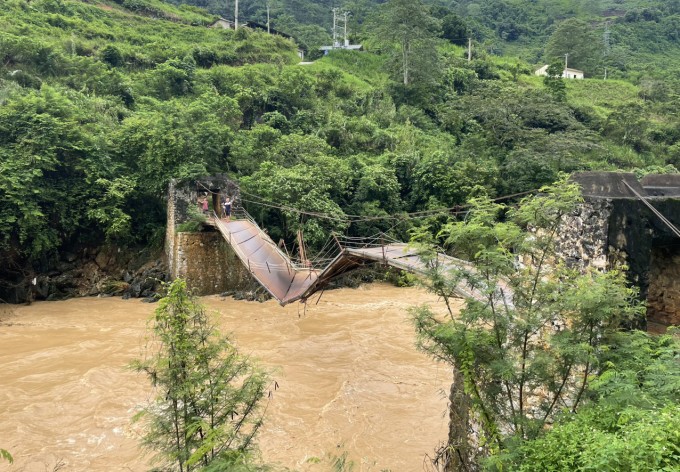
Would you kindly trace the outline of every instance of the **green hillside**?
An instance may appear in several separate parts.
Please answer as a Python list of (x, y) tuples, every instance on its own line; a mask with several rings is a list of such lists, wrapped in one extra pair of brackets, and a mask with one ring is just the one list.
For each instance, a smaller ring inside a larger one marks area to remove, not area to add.
[[(680, 67), (680, 2), (660, 0), (490, 0), (430, 1), (431, 12), (444, 24), (442, 34), (457, 43), (464, 44), (470, 36), (477, 46), (492, 54), (516, 56), (532, 64), (547, 62), (553, 57), (571, 53), (576, 67), (588, 69), (589, 77), (604, 77), (606, 67), (609, 77), (638, 79), (642, 74), (672, 78)], [(383, 2), (368, 0), (344, 2), (329, 2), (325, 0), (256, 0), (240, 4), (240, 16), (243, 21), (266, 22), (268, 4), (272, 26), (293, 35), (314, 54), (319, 45), (329, 43), (332, 24), (332, 7), (351, 12), (349, 23), (351, 35), (358, 42), (369, 42), (375, 28), (377, 6)], [(166, 0), (171, 3), (196, 5), (229, 18), (233, 17), (233, 4), (215, 0)], [(584, 43), (592, 56), (585, 66), (577, 60)]]
[[(424, 13), (424, 33), (406, 85), (388, 29), (369, 40), (381, 53), (337, 51), (309, 66), (298, 65), (293, 41), (246, 28), (236, 31), (207, 28), (213, 16), (193, 7), (171, 5), (154, 0), (124, 0), (118, 3), (65, 0), (11, 0), (0, 13), (0, 243), (6, 258), (47, 268), (66, 245), (114, 243), (126, 245), (161, 243), (164, 222), (163, 197), (168, 180), (228, 171), (242, 182), (244, 190), (280, 204), (335, 215), (337, 220), (300, 219), (297, 214), (261, 207), (249, 208), (277, 237), (292, 238), (302, 226), (312, 247), (324, 241), (331, 229), (360, 235), (390, 229), (405, 238), (409, 228), (424, 221), (347, 223), (342, 215), (390, 215), (463, 204), (470, 197), (482, 193), (496, 196), (529, 190), (555, 179), (558, 173), (585, 169), (654, 168), (680, 163), (680, 148), (674, 83), (657, 77), (640, 78), (639, 83), (593, 80), (566, 83), (566, 93), (551, 89), (531, 74), (532, 66), (518, 57), (493, 55), (478, 47), (469, 63), (464, 49), (438, 37), (437, 24)], [(406, 15), (417, 18), (423, 10)]]

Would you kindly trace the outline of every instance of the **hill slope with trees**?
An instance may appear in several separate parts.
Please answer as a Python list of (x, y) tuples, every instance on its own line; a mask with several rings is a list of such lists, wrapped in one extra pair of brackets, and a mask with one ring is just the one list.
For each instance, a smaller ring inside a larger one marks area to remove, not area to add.
[(403, 25), (401, 38), (409, 38), (411, 51), (418, 51), (405, 63), (399, 39), (377, 32), (370, 40), (380, 52), (336, 51), (311, 65), (299, 66), (293, 41), (246, 28), (236, 31), (207, 28), (215, 17), (195, 7), (176, 7), (154, 0), (91, 2), (71, 0), (10, 0), (0, 14), (0, 104), (0, 250), (6, 263), (2, 278), (16, 282), (21, 275), (50, 270), (68, 248), (108, 243), (126, 246), (161, 244), (164, 224), (164, 192), (168, 181), (225, 171), (240, 180), (245, 191), (284, 206), (331, 215), (336, 219), (306, 219), (291, 211), (259, 206), (249, 208), (275, 238), (291, 239), (302, 228), (313, 248), (323, 242), (331, 230), (363, 235), (390, 230), (403, 239), (412, 225), (439, 225), (441, 220), (373, 220), (349, 224), (344, 215), (383, 217), (464, 204), (470, 196), (485, 194), (493, 197), (530, 190), (554, 180), (559, 172), (596, 169), (660, 169), (680, 163), (677, 105), (673, 84), (657, 78), (633, 84), (618, 80), (556, 81), (563, 93), (533, 75), (531, 67), (519, 58), (494, 56), (479, 48), (468, 63), (465, 49), (441, 38), (439, 23), (424, 4), (395, 0), (380, 7), (376, 14)]
[[(532, 64), (548, 63), (556, 57), (564, 58), (564, 54), (569, 53), (572, 66), (585, 70), (590, 77), (604, 77), (605, 67), (610, 77), (638, 80), (645, 76), (674, 80), (680, 65), (677, 52), (680, 45), (680, 3), (676, 0), (538, 0), (530, 2), (519, 0), (459, 1), (428, 1), (431, 11), (442, 23), (441, 36), (456, 44), (467, 45), (468, 38), (472, 38), (476, 46), (492, 54), (517, 56)], [(272, 26), (293, 35), (314, 54), (319, 45), (330, 44), (333, 6), (351, 12), (349, 23), (351, 33), (356, 42), (367, 42), (374, 33), (376, 23), (381, 23), (376, 13), (381, 2), (366, 0), (335, 3), (324, 0), (256, 0), (238, 5), (241, 19), (266, 23), (268, 6)], [(174, 4), (192, 4), (228, 18), (233, 18), (233, 2), (210, 0), (166, 0)]]

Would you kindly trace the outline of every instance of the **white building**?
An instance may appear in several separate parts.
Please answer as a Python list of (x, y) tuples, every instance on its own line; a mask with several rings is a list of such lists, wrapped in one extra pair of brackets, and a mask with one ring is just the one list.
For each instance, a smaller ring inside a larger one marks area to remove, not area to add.
[(230, 29), (234, 29), (234, 22), (230, 20), (220, 17), (212, 23), (208, 25), (208, 27), (213, 28)]
[[(584, 79), (584, 72), (580, 70), (569, 68), (564, 68), (562, 74), (562, 78), (573, 79)], [(545, 65), (535, 71), (535, 75), (540, 76), (547, 76), (547, 70), (550, 65)]]
[(318, 49), (325, 52), (323, 53), (326, 54), (331, 50), (343, 49), (346, 50), (356, 50), (360, 51), (364, 49), (361, 44), (355, 45), (349, 43), (349, 40), (345, 39), (344, 43), (337, 42), (333, 44), (335, 45), (329, 46), (322, 46)]

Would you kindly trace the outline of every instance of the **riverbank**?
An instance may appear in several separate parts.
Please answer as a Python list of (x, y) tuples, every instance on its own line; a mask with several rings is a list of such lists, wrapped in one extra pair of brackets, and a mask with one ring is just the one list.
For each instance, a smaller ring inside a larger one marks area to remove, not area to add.
[(120, 296), (126, 298), (148, 298), (153, 296), (157, 291), (161, 282), (168, 280), (168, 271), (161, 251), (144, 248), (124, 248), (112, 246), (84, 247), (77, 250), (63, 252), (58, 260), (46, 261), (34, 266), (27, 264), (10, 264), (0, 268), (0, 302), (13, 304), (30, 303), (36, 301), (53, 301), (86, 296)]

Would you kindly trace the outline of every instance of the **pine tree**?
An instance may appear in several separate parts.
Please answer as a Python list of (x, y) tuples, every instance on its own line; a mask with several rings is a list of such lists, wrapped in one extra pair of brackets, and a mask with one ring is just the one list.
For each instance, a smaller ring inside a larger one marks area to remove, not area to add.
[(429, 14), (428, 7), (419, 0), (391, 0), (383, 6), (382, 13), (378, 18), (377, 33), (378, 40), (383, 44), (384, 49), (392, 58), (393, 71), (399, 74), (404, 86), (408, 86), (417, 81), (432, 77), (438, 69), (438, 60), (436, 48), (436, 39), (440, 26), (438, 21)]
[(179, 278), (167, 286), (167, 295), (161, 299), (153, 320), (153, 339), (145, 354), (145, 358), (132, 366), (137, 370), (146, 373), (157, 393), (156, 400), (136, 417), (147, 420), (148, 430), (144, 438), (144, 445), (158, 453), (157, 459), (170, 469), (185, 472), (199, 469), (210, 465), (212, 470), (234, 470), (235, 465), (247, 462), (255, 448), (254, 439), (262, 423), (262, 402), (267, 388), (268, 376), (248, 358), (240, 355), (229, 338), (219, 335), (204, 308), (187, 290), (186, 283)]

